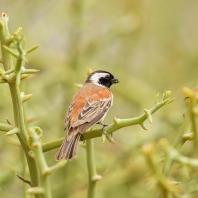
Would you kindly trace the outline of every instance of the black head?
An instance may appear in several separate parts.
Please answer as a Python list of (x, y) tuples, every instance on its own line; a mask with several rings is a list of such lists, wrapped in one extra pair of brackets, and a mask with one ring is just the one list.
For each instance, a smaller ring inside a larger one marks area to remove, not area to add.
[(106, 71), (99, 70), (97, 71), (92, 72), (88, 78), (87, 78), (86, 82), (91, 82), (95, 84), (105, 86), (105, 87), (110, 88), (111, 85), (115, 83), (117, 83), (120, 81), (116, 78), (110, 73)]

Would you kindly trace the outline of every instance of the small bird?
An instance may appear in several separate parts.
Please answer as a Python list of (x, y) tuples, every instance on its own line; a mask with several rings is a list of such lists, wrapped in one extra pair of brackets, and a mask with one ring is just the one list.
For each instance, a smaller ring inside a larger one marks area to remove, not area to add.
[(91, 73), (88, 77), (83, 85), (79, 90), (74, 96), (69, 107), (65, 120), (65, 129), (68, 129), (68, 132), (60, 148), (55, 157), (56, 160), (64, 159), (69, 160), (77, 156), (78, 150), (78, 143), (80, 140), (82, 134), (89, 128), (95, 124), (101, 124), (103, 127), (103, 132), (105, 132), (105, 129), (108, 125), (102, 122), (113, 103), (113, 95), (110, 90), (110, 86), (115, 83), (120, 81), (110, 73), (106, 71), (99, 70)]

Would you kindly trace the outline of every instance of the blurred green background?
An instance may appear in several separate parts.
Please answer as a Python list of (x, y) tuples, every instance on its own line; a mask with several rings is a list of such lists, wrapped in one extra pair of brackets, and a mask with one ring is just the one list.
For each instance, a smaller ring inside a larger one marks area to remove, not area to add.
[[(197, 86), (198, 62), (198, 0), (168, 0), (164, 1), (152, 0), (107, 0), (67, 0), (63, 1), (47, 0), (40, 1), (10, 0), (1, 0), (0, 6), (2, 11), (6, 12), (10, 15), (9, 28), (12, 34), (18, 27), (22, 27), (27, 43), (27, 48), (37, 44), (39, 48), (28, 56), (29, 61), (25, 67), (41, 70), (38, 74), (26, 80), (22, 91), (34, 94), (33, 98), (25, 104), (26, 115), (30, 126), (39, 126), (44, 130), (43, 142), (59, 138), (65, 135), (63, 122), (67, 109), (72, 97), (77, 90), (73, 83), (83, 83), (86, 78), (86, 68), (90, 67), (94, 70), (108, 70), (122, 82), (110, 88), (114, 94), (114, 104), (104, 122), (111, 123), (114, 115), (121, 118), (135, 117), (143, 113), (144, 108), (150, 109), (154, 104), (155, 97), (158, 92), (162, 94), (164, 90), (171, 90), (175, 99), (175, 102), (159, 110), (153, 117), (153, 124), (146, 123), (148, 131), (144, 131), (140, 126), (129, 127), (114, 133), (115, 145), (111, 144), (107, 141), (103, 144), (100, 138), (95, 139), (95, 151), (98, 174), (103, 175), (103, 179), (98, 182), (97, 193), (97, 198), (113, 198), (128, 197), (139, 198), (152, 196), (154, 189), (147, 181), (148, 167), (140, 149), (141, 142), (148, 141), (156, 141), (161, 138), (165, 138), (172, 143), (176, 137), (180, 128), (186, 108), (186, 104), (181, 89), (184, 85), (192, 88)], [(19, 146), (12, 144), (18, 140), (14, 137), (6, 137), (2, 131), (0, 141), (0, 198), (24, 197), (23, 183), (15, 176), (15, 172), (21, 175), (23, 171), (23, 155)], [(50, 178), (53, 196), (57, 198), (69, 197), (73, 198), (86, 197), (88, 180), (87, 176), (86, 155), (85, 150), (80, 147), (78, 157), (53, 174)], [(12, 105), (8, 85), (0, 84), (0, 122), (5, 123), (7, 117), (13, 124)], [(48, 164), (51, 165), (55, 163), (54, 156), (58, 149), (45, 153)], [(185, 148), (185, 153), (191, 153), (191, 142)], [(189, 181), (185, 180), (182, 184), (184, 188)], [(177, 175), (179, 182), (182, 178)]]

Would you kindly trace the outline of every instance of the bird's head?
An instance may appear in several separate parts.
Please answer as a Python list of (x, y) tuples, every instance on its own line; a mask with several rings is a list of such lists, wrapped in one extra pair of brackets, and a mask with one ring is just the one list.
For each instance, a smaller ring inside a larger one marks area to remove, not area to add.
[(113, 76), (110, 72), (99, 70), (97, 71), (95, 71), (90, 74), (86, 81), (87, 82), (91, 82), (97, 85), (104, 86), (108, 88), (110, 88), (111, 85), (117, 83), (119, 83), (119, 80)]

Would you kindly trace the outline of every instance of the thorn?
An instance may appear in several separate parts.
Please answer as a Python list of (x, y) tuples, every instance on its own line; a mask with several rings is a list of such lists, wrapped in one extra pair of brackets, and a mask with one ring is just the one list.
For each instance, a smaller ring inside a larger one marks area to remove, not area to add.
[(163, 101), (173, 93), (170, 91), (164, 91), (162, 101)]
[(8, 74), (12, 74), (10, 73), (14, 72), (14, 68), (10, 69), (6, 71), (5, 70), (5, 75)]
[(7, 123), (10, 125), (12, 125), (10, 121), (9, 122), (8, 118), (6, 118)]
[(0, 17), (4, 17), (8, 19), (9, 19), (9, 14), (8, 16), (7, 12), (0, 12)]
[(189, 99), (189, 97), (185, 97), (184, 100), (184, 101), (188, 99)]
[(19, 129), (16, 127), (12, 129), (6, 133), (6, 136), (9, 136), (19, 133)]
[(155, 100), (155, 104), (158, 104), (159, 92), (156, 96)]
[(92, 73), (92, 69), (89, 67), (87, 69), (87, 74), (88, 76)]
[(15, 174), (16, 176), (25, 183), (29, 184), (32, 188), (32, 184), (31, 181), (27, 180), (20, 176), (16, 173)]
[(102, 178), (102, 176), (100, 175), (96, 175), (92, 177), (92, 181), (96, 181), (94, 182), (101, 180)]
[(167, 92), (166, 90), (166, 97), (168, 97), (172, 95), (172, 93), (169, 89)]
[(13, 34), (15, 37), (22, 34), (23, 29), (21, 28), (23, 27), (19, 27)]
[(39, 72), (41, 70), (31, 69), (23, 69), (22, 72), (22, 74), (33, 74)]
[(36, 142), (32, 144), (32, 147), (37, 148), (40, 146), (40, 143)]
[(102, 177), (110, 170), (108, 169), (106, 169), (102, 175)]
[(78, 87), (76, 88), (80, 88), (84, 85), (80, 84), (74, 84), (74, 86)]
[(42, 172), (43, 176), (46, 176), (51, 174), (50, 168), (48, 167)]
[(36, 126), (32, 127), (31, 126), (31, 130), (35, 130), (34, 131), (38, 137), (36, 138), (41, 139), (43, 135), (43, 131), (40, 127)]
[(37, 49), (39, 46), (37, 45), (38, 46), (34, 46), (26, 51), (26, 55), (27, 54)]
[(32, 75), (26, 74), (22, 74), (21, 76), (21, 80), (28, 78), (28, 77)]
[(54, 165), (50, 167), (47, 168), (49, 169), (46, 169), (43, 173), (43, 175), (46, 175), (44, 176), (49, 175), (53, 172), (60, 168), (61, 168), (66, 165), (67, 161), (68, 160), (63, 159), (61, 160)]
[(140, 125), (143, 129), (148, 131), (149, 130), (145, 127), (144, 123), (140, 123)]
[(107, 134), (106, 137), (110, 143), (116, 144), (113, 138), (112, 133), (111, 134)]
[(169, 99), (164, 101), (165, 106), (167, 104), (168, 104), (172, 103), (175, 99), (174, 97), (173, 99)]
[(22, 102), (24, 102), (32, 98), (33, 94), (28, 94), (21, 97), (22, 98)]
[(35, 158), (35, 155), (33, 151), (31, 149), (28, 153), (29, 156), (33, 158)]
[(145, 114), (147, 117), (149, 122), (152, 123), (152, 117), (149, 110), (145, 109), (144, 110)]
[(181, 182), (173, 181), (167, 181), (169, 185), (176, 185), (181, 184)]
[(189, 140), (190, 141), (194, 139), (194, 133), (192, 132), (188, 133), (187, 133), (182, 136), (183, 140)]
[(30, 188), (26, 191), (30, 194), (43, 194), (44, 193), (44, 189), (40, 187), (33, 187), (31, 188)]
[(23, 55), (21, 55), (21, 59), (25, 62), (28, 62), (28, 59)]
[(115, 115), (113, 119), (114, 124), (118, 124), (119, 123), (118, 118), (117, 119)]
[(4, 45), (3, 44), (3, 48), (12, 55), (17, 58), (18, 58), (19, 54), (14, 51), (10, 48)]
[(165, 92), (164, 92), (162, 97), (162, 101), (164, 101), (165, 97)]
[(103, 132), (101, 137), (102, 139), (103, 144), (104, 143), (106, 139), (106, 136)]

